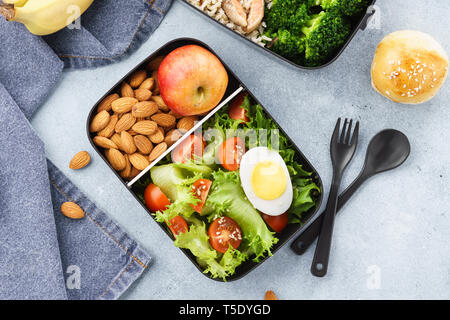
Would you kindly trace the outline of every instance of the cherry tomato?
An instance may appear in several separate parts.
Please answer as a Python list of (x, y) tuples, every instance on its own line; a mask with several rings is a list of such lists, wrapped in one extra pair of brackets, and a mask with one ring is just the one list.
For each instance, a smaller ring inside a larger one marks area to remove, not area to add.
[(188, 231), (188, 226), (186, 221), (180, 216), (175, 216), (175, 217), (169, 220), (170, 226), (169, 224), (169, 228), (175, 237), (179, 234), (182, 233), (184, 233)]
[(149, 209), (150, 211), (155, 212), (160, 211), (164, 211), (170, 203), (169, 199), (166, 196), (160, 189), (160, 188), (153, 184), (149, 184), (146, 188), (144, 193), (144, 197), (146, 205)]
[(238, 224), (232, 219), (228, 217), (221, 217), (214, 220), (210, 226), (208, 231), (209, 239), (211, 246), (217, 251), (221, 253), (225, 253), (228, 249), (230, 244), (234, 249), (238, 248), (242, 240), (242, 233), (240, 228)]
[(241, 92), (231, 103), (228, 112), (230, 118), (236, 120), (241, 120), (245, 122), (249, 122), (250, 121), (248, 117), (246, 115), (247, 110), (246, 110), (242, 107), (244, 100), (247, 95), (247, 93), (245, 92)]
[(191, 204), (191, 206), (196, 212), (201, 213), (204, 205), (206, 201), (210, 188), (212, 184), (212, 181), (207, 179), (199, 179), (193, 184), (192, 188), (192, 192), (193, 192), (195, 197), (201, 200), (202, 201), (197, 202), (195, 206)]
[(242, 157), (245, 152), (245, 143), (241, 138), (237, 137), (233, 137), (228, 139), (223, 143), (219, 149), (219, 154), (218, 152), (219, 159), (221, 163), (224, 168), (230, 171), (234, 171), (238, 170), (240, 166), (240, 162)]
[(184, 163), (185, 161), (194, 159), (202, 157), (205, 145), (203, 138), (199, 135), (192, 134), (184, 140), (173, 150), (172, 155), (172, 161), (176, 163)]
[(272, 216), (262, 213), (261, 214), (261, 215), (265, 222), (269, 225), (272, 230), (279, 233), (280, 232), (287, 226), (288, 222), (288, 216), (287, 212), (277, 216)]

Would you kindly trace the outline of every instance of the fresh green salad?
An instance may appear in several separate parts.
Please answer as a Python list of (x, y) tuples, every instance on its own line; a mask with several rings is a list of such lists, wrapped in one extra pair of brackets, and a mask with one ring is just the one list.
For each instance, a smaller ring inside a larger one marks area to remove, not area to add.
[(277, 233), (282, 232), (288, 223), (301, 223), (303, 214), (315, 206), (321, 190), (315, 182), (311, 172), (306, 171), (298, 161), (295, 152), (286, 136), (279, 131), (277, 125), (266, 115), (261, 106), (252, 102), (245, 92), (237, 96), (229, 105), (224, 107), (204, 123), (201, 132), (197, 132), (185, 138), (169, 155), (150, 170), (150, 174), (134, 185), (134, 190), (154, 215), (157, 221), (166, 225), (173, 234), (175, 246), (189, 250), (196, 258), (199, 265), (213, 278), (220, 278), (224, 280), (235, 273), (236, 268), (248, 259), (258, 262), (264, 257), (272, 254), (272, 248), (278, 242)]
[(352, 23), (364, 14), (372, 1), (368, 0), (273, 0), (271, 6), (267, 6), (264, 19), (266, 26), (264, 35), (273, 40), (265, 45), (271, 50), (298, 64), (312, 67), (321, 65), (330, 60), (349, 38), (352, 28)]

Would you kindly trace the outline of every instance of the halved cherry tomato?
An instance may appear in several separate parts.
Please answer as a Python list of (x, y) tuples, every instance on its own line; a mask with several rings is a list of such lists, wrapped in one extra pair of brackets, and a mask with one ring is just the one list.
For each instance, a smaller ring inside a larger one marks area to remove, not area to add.
[(188, 226), (186, 221), (180, 216), (175, 216), (175, 217), (169, 220), (170, 225), (168, 225), (170, 229), (174, 236), (176, 236), (181, 233), (184, 233), (188, 231)]
[(288, 222), (288, 216), (287, 212), (277, 216), (272, 216), (262, 213), (261, 214), (261, 215), (265, 222), (269, 225), (272, 230), (279, 233), (280, 232), (287, 226)]
[(164, 211), (170, 203), (169, 199), (166, 196), (160, 189), (160, 188), (153, 184), (149, 184), (146, 188), (144, 193), (144, 197), (146, 205), (149, 209), (150, 211), (155, 212), (160, 211)]
[(183, 163), (190, 160), (202, 157), (205, 145), (203, 138), (199, 135), (192, 134), (184, 140), (173, 150), (172, 155), (172, 161), (176, 163)]
[(239, 169), (241, 159), (245, 152), (245, 142), (241, 138), (237, 137), (233, 137), (228, 139), (220, 146), (218, 155), (220, 162), (224, 168), (230, 171), (235, 171)]
[(229, 248), (230, 244), (234, 249), (238, 248), (242, 240), (242, 233), (240, 228), (238, 224), (232, 219), (228, 217), (221, 217), (214, 220), (210, 226), (208, 231), (209, 239), (211, 246), (217, 251), (221, 253), (225, 253)]
[(191, 206), (196, 212), (201, 213), (204, 205), (206, 201), (210, 188), (212, 184), (212, 181), (207, 179), (199, 179), (194, 183), (192, 187), (192, 191), (194, 194), (194, 196), (200, 200), (195, 206), (191, 204)]
[(245, 122), (249, 122), (250, 121), (248, 117), (246, 115), (247, 110), (246, 110), (242, 107), (244, 100), (247, 95), (247, 93), (245, 92), (241, 92), (231, 103), (228, 112), (230, 118), (236, 120), (241, 120)]

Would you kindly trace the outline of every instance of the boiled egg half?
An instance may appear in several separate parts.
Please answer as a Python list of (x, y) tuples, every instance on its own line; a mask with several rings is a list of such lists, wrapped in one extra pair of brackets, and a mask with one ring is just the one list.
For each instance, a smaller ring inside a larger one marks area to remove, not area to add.
[(274, 216), (280, 215), (286, 212), (291, 205), (293, 198), (293, 189), (289, 173), (286, 164), (278, 152), (269, 149), (265, 147), (257, 147), (251, 149), (244, 154), (241, 160), (240, 167), (240, 178), (243, 189), (248, 199), (254, 207), (263, 213)]

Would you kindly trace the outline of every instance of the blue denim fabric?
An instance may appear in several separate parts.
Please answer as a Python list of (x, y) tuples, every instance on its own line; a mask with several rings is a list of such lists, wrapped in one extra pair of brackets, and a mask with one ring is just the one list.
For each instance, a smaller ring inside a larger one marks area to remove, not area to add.
[[(42, 38), (31, 35), (21, 24), (0, 20), (0, 299), (116, 299), (137, 279), (148, 266), (151, 259), (144, 250), (87, 198), (51, 163), (46, 159), (44, 145), (36, 134), (28, 121), (58, 81), (63, 68), (80, 68), (95, 67), (118, 61), (135, 50), (156, 29), (173, 0), (97, 0), (81, 18), (82, 30), (65, 29), (53, 35)], [(62, 215), (60, 211), (61, 203), (72, 200), (82, 207), (86, 214), (85, 219), (73, 220)]]
[(109, 64), (119, 60), (136, 50), (142, 42), (148, 38), (158, 26), (171, 4), (173, 0), (95, 0), (91, 6), (81, 17), (81, 30), (67, 28), (55, 34), (43, 38), (50, 45), (58, 56), (64, 63), (66, 68), (79, 68), (94, 67)]

